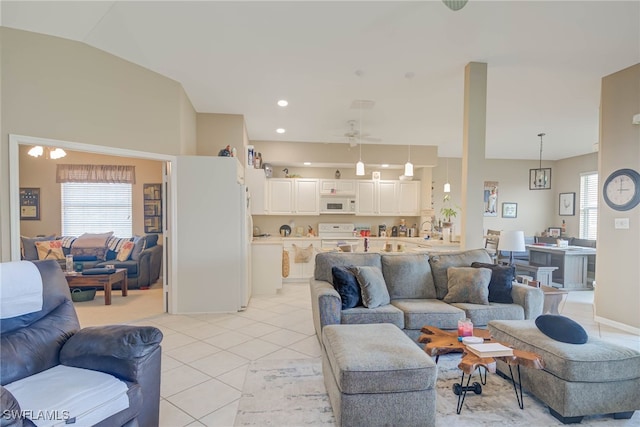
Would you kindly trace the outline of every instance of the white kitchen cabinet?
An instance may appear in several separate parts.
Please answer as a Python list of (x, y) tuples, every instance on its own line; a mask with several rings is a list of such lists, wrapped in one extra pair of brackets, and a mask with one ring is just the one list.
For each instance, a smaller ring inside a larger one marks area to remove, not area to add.
[(358, 180), (356, 183), (356, 215), (378, 215), (377, 192), (377, 188), (376, 181), (368, 180)]
[(246, 168), (245, 173), (245, 183), (251, 195), (251, 215), (263, 215), (267, 213), (266, 197), (267, 191), (267, 187), (266, 176), (263, 169)]
[[(283, 249), (289, 253), (289, 275), (283, 280), (290, 281), (306, 281), (314, 275), (315, 263), (315, 255), (317, 254), (320, 247), (320, 239), (314, 239), (304, 240), (297, 239), (294, 241), (284, 239), (283, 244)], [(296, 262), (296, 250), (303, 251), (311, 251), (310, 255), (306, 261), (300, 259), (301, 262)], [(312, 244), (312, 248), (308, 247)]]
[(403, 181), (385, 180), (381, 181), (365, 180), (358, 180), (356, 183), (356, 215), (366, 215), (395, 216), (399, 215), (416, 216), (420, 216), (420, 181)]
[(276, 294), (277, 290), (282, 288), (282, 258), (283, 246), (280, 242), (271, 244), (267, 243), (252, 244), (252, 256), (251, 260), (252, 266), (252, 295), (271, 295)]
[(398, 214), (410, 216), (420, 216), (420, 189), (421, 191), (420, 181), (399, 181), (397, 194), (398, 198), (397, 204), (398, 208)]
[(293, 213), (299, 215), (319, 215), (319, 183), (318, 179), (306, 179), (298, 178), (294, 180), (294, 209)]
[(356, 181), (352, 180), (322, 179), (320, 182), (320, 195), (352, 195), (356, 194)]
[(377, 213), (380, 215), (391, 216), (398, 214), (398, 181), (378, 181), (378, 209)]
[(302, 178), (290, 179), (271, 178), (267, 181), (268, 193), (268, 214), (273, 215), (319, 215), (319, 180)]
[(268, 213), (272, 215), (288, 215), (294, 212), (294, 179), (286, 179), (272, 178), (267, 181), (268, 192)]

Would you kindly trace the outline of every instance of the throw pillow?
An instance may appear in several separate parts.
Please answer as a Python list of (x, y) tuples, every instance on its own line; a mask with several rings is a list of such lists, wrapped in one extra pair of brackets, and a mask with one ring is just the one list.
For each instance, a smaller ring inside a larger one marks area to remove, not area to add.
[(365, 266), (361, 266), (359, 267), (351, 267), (350, 269), (356, 277), (361, 290), (363, 305), (368, 308), (374, 308), (380, 306), (386, 305), (390, 303), (390, 298), (381, 269), (377, 267)]
[(50, 241), (39, 241), (35, 242), (37, 250), (38, 259), (43, 260), (52, 259), (59, 260), (66, 259), (62, 249), (62, 242), (58, 240), (52, 240)]
[(588, 340), (588, 336), (583, 327), (571, 319), (561, 315), (546, 314), (537, 317), (535, 323), (540, 331), (549, 337), (557, 341), (574, 344), (585, 344)]
[(515, 278), (515, 266), (508, 266), (477, 262), (473, 262), (470, 267), (477, 268), (487, 268), (492, 270), (491, 279), (489, 285), (489, 290), (488, 301), (492, 302), (510, 304), (514, 302), (511, 294), (512, 290), (512, 283)]
[(118, 253), (124, 244), (132, 240), (131, 238), (120, 238), (113, 236), (107, 240), (106, 244), (108, 249), (105, 255), (105, 260), (109, 261), (110, 260), (116, 260)]
[(448, 291), (448, 273), (447, 271), (449, 267), (455, 267), (470, 266), (472, 262), (478, 262), (491, 263), (491, 258), (486, 249), (474, 249), (466, 251), (447, 253), (435, 253), (429, 257), (429, 261), (434, 279), (438, 299), (443, 299)]
[(140, 256), (142, 252), (146, 247), (146, 238), (143, 236), (137, 236), (133, 238), (134, 246), (134, 247), (131, 254), (131, 259), (136, 261), (139, 260)]
[(39, 260), (36, 242), (41, 241), (50, 241), (55, 239), (55, 235), (49, 235), (51, 236), (46, 236), (30, 238), (31, 237), (21, 236), (22, 256), (24, 260)]
[(491, 270), (486, 268), (460, 267), (449, 267), (447, 271), (448, 279), (448, 291), (443, 300), (448, 303), (467, 303), (488, 305), (488, 286), (491, 279)]
[(341, 298), (342, 310), (351, 308), (362, 305), (362, 299), (360, 287), (354, 274), (350, 271), (348, 267), (340, 266), (332, 266), (333, 286), (339, 294)]
[(121, 246), (116, 258), (118, 261), (123, 262), (128, 260), (133, 250), (135, 245), (133, 242), (129, 241), (127, 242), (126, 242)]
[(87, 248), (102, 247), (106, 247), (106, 243), (109, 238), (113, 235), (113, 232), (108, 232), (99, 234), (93, 233), (85, 233), (78, 237), (73, 243), (72, 248)]

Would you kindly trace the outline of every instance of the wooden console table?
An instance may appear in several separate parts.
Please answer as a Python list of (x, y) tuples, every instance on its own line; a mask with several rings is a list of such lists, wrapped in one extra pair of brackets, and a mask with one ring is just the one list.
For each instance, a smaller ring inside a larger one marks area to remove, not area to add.
[(552, 266), (558, 268), (553, 273), (553, 282), (561, 285), (566, 289), (592, 289), (587, 280), (588, 264), (588, 258), (591, 256), (595, 257), (596, 253), (596, 249), (574, 246), (565, 247), (563, 248), (546, 246), (530, 245), (526, 245), (530, 253), (530, 259), (529, 264), (536, 266)]
[(128, 286), (127, 269), (123, 268), (118, 268), (113, 274), (84, 275), (79, 272), (65, 272), (65, 277), (70, 288), (79, 287), (95, 287), (104, 289), (105, 299), (105, 305), (111, 305), (111, 297), (113, 285), (121, 282), (122, 296), (126, 297), (128, 293)]

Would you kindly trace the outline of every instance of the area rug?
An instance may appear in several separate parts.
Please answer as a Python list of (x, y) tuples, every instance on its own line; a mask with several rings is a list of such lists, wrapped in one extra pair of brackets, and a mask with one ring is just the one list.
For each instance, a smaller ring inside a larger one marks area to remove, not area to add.
[[(235, 426), (336, 426), (329, 400), (325, 390), (320, 358), (311, 359), (255, 361), (249, 366), (235, 421)], [(546, 406), (530, 394), (524, 392), (524, 410), (519, 409), (511, 382), (493, 374), (487, 375), (487, 384), (480, 395), (468, 393), (460, 415), (456, 414), (457, 397), (452, 393), (452, 385), (460, 380), (460, 371), (456, 368), (460, 355), (441, 356), (438, 365), (436, 427), (465, 426), (522, 426), (533, 427), (564, 426), (550, 415)], [(627, 427), (640, 425), (640, 415), (637, 411), (630, 420), (615, 420), (610, 416), (585, 417), (579, 426), (613, 426)], [(479, 381), (475, 376), (472, 381)]]

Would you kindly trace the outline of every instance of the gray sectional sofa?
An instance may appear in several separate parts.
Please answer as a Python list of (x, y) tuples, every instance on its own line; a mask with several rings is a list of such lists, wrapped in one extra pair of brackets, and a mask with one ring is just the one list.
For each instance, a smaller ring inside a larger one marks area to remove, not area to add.
[[(310, 280), (313, 319), (318, 338), (322, 343), (322, 327), (333, 324), (393, 323), (414, 340), (418, 340), (422, 326), (429, 325), (446, 330), (455, 330), (459, 319), (470, 318), (476, 327), (484, 327), (492, 320), (513, 320), (534, 319), (543, 312), (543, 295), (542, 290), (525, 285), (513, 284), (511, 291), (512, 303), (496, 303), (480, 304), (464, 302), (446, 303), (444, 299), (448, 292), (448, 281), (447, 272), (449, 267), (469, 267), (474, 262), (490, 264), (492, 259), (484, 248), (459, 252), (443, 253), (321, 253), (316, 256), (315, 274)], [(360, 306), (343, 310), (340, 293), (333, 287), (333, 266), (371, 266), (381, 269), (391, 302), (374, 308)]]

